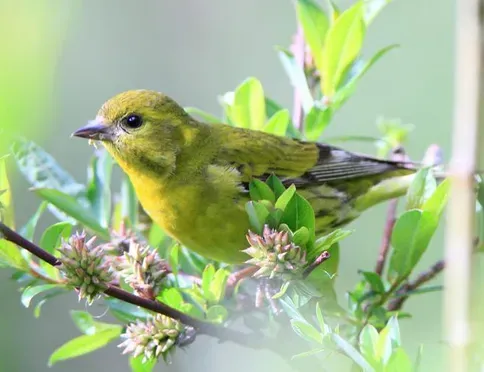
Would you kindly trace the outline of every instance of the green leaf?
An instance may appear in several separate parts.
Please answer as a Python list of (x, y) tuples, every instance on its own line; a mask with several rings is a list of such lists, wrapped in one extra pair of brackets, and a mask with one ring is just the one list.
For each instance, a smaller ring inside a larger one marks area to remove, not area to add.
[[(55, 189), (76, 199), (78, 203), (88, 208), (89, 202), (86, 196), (86, 190), (85, 186), (79, 183), (66, 171), (58, 164), (54, 158), (38, 145), (33, 142), (23, 139), (15, 141), (11, 147), (12, 153), (20, 171), (31, 185), (34, 189)], [(55, 206), (51, 205), (48, 209), (60, 220), (64, 220), (67, 218), (65, 214), (58, 210)]]
[(302, 226), (296, 231), (295, 231), (292, 239), (293, 243), (299, 246), (304, 247), (308, 242), (310, 238), (310, 233), (308, 228), (304, 226)]
[(211, 291), (211, 283), (213, 280), (215, 273), (215, 268), (212, 264), (208, 264), (205, 268), (203, 272), (202, 279), (202, 287), (204, 298), (212, 302), (216, 302)]
[(105, 149), (95, 151), (95, 154), (88, 169), (88, 179), (87, 196), (90, 202), (91, 207), (98, 220), (99, 224), (104, 227), (108, 227), (110, 222), (111, 214), (111, 188), (110, 184), (113, 165), (113, 159)]
[(393, 350), (391, 355), (386, 365), (385, 371), (392, 372), (414, 372), (415, 370), (409, 357), (403, 348), (398, 348)]
[(284, 282), (280, 289), (277, 293), (272, 296), (272, 299), (278, 299), (285, 295), (288, 289), (291, 284), (291, 281), (286, 281), (288, 282)]
[(322, 93), (328, 97), (333, 97), (345, 71), (360, 53), (362, 47), (365, 34), (365, 25), (363, 20), (362, 1), (358, 2), (341, 14), (330, 28), (326, 34), (325, 44), (322, 57), (322, 64), (323, 68), (322, 73), (323, 84), (322, 85)]
[(315, 230), (315, 215), (310, 203), (300, 195), (296, 193), (290, 200), (285, 208), (282, 216), (281, 223), (284, 223), (288, 225), (292, 231), (296, 231), (302, 227), (306, 227), (309, 231), (309, 236), (314, 238)]
[(69, 341), (57, 349), (49, 358), (48, 365), (51, 366), (60, 361), (74, 358), (92, 352), (105, 346), (120, 336), (122, 331), (121, 325), (116, 328), (107, 329), (91, 335), (83, 335)]
[[(13, 229), (15, 229), (14, 218), (13, 199), (6, 169), (6, 157), (2, 157), (0, 160), (0, 219), (4, 224)], [(0, 235), (0, 264), (3, 263), (8, 266), (14, 267), (19, 270), (28, 270), (28, 265), (17, 246), (7, 240), (3, 240)]]
[(322, 334), (324, 335), (328, 333), (330, 333), (330, 329), (326, 324), (324, 320), (323, 314), (321, 310), (321, 306), (319, 302), (319, 300), (316, 304), (316, 314), (319, 326)]
[(328, 125), (332, 117), (332, 109), (329, 107), (318, 107), (318, 105), (314, 105), (309, 112), (306, 117), (304, 123), (304, 132), (307, 139), (311, 141), (315, 141), (319, 139)]
[(387, 323), (386, 327), (384, 327), (389, 329), (389, 334), (392, 341), (392, 347), (400, 347), (401, 345), (401, 341), (400, 330), (398, 320), (396, 316), (392, 316)]
[(261, 82), (252, 76), (240, 84), (235, 90), (233, 103), (230, 109), (230, 113), (231, 119), (238, 127), (254, 129), (258, 130), (262, 129), (266, 120), (265, 101), (264, 93)]
[(267, 122), (262, 129), (267, 133), (271, 133), (280, 136), (285, 136), (289, 125), (290, 119), (289, 111), (287, 109), (283, 109), (273, 114)]
[(273, 203), (275, 202), (275, 194), (267, 184), (257, 179), (253, 179), (249, 184), (249, 188), (250, 198), (255, 201), (264, 200), (268, 200)]
[(258, 234), (261, 234), (267, 217), (269, 216), (269, 212), (266, 206), (259, 202), (249, 201), (245, 207), (247, 214), (248, 212), (249, 220), (252, 231)]
[(342, 106), (347, 100), (355, 91), (358, 83), (361, 79), (369, 70), (374, 64), (390, 51), (398, 47), (400, 45), (394, 44), (388, 46), (381, 49), (377, 52), (368, 60), (363, 63), (358, 65), (360, 67), (352, 75), (350, 79), (344, 85), (344, 86), (338, 89), (333, 98), (331, 107), (336, 110)]
[(120, 326), (116, 324), (112, 324), (95, 321), (91, 314), (87, 312), (83, 311), (78, 311), (72, 310), (70, 313), (72, 319), (79, 330), (83, 333), (87, 335), (93, 335), (102, 331), (109, 329), (116, 329), (116, 330), (120, 329)]
[(365, 359), (351, 344), (336, 333), (332, 333), (331, 335), (334, 343), (341, 349), (341, 351), (345, 354), (359, 366), (363, 371), (368, 372), (373, 372), (375, 371), (371, 366)]
[(210, 291), (212, 294), (216, 303), (220, 302), (223, 298), (225, 293), (225, 289), (227, 281), (230, 275), (230, 272), (222, 268), (221, 268), (216, 271), (210, 284)]
[(299, 336), (308, 341), (317, 343), (322, 344), (322, 336), (320, 332), (309, 323), (292, 319), (291, 321), (291, 325), (293, 329)]
[(433, 194), (436, 189), (436, 181), (432, 174), (430, 167), (426, 167), (419, 170), (412, 181), (407, 192), (406, 199), (406, 210), (415, 209), (420, 209), (429, 196)]
[(390, 333), (390, 329), (385, 327), (382, 331), (380, 331), (378, 339), (375, 345), (374, 355), (377, 360), (383, 362), (383, 365), (387, 363), (392, 352), (392, 341)]
[(40, 218), (48, 205), (48, 203), (46, 202), (42, 202), (36, 212), (31, 217), (25, 226), (21, 229), (20, 233), (25, 239), (29, 240), (33, 240), (36, 227)]
[(336, 243), (340, 241), (350, 235), (353, 231), (338, 229), (332, 232), (317, 239), (314, 245), (314, 248), (308, 251), (308, 260), (311, 261), (321, 254), (323, 251), (328, 250)]
[(410, 210), (401, 215), (396, 222), (392, 233), (391, 242), (393, 249), (392, 255), (390, 260), (389, 275), (389, 279), (402, 279), (408, 276), (408, 275), (418, 262), (425, 251), (438, 225), (438, 220), (432, 213), (418, 210)]
[(287, 205), (291, 199), (292, 199), (296, 192), (296, 186), (292, 185), (284, 191), (278, 198), (275, 204), (275, 208), (280, 209), (284, 211)]
[(370, 286), (372, 290), (373, 291), (377, 293), (384, 293), (385, 291), (385, 287), (380, 276), (374, 272), (367, 271), (363, 271), (362, 274), (367, 282)]
[(109, 238), (109, 233), (107, 229), (99, 224), (95, 215), (93, 215), (92, 211), (84, 207), (73, 197), (58, 190), (52, 189), (35, 189), (35, 192), (43, 199), (49, 202), (68, 215), (72, 217), (87, 228), (91, 230), (102, 238), (108, 240)]
[(298, 20), (303, 30), (304, 38), (309, 47), (317, 68), (321, 72), (323, 68), (322, 63), (322, 55), (324, 42), (326, 33), (329, 27), (329, 21), (326, 15), (320, 7), (316, 3), (311, 0), (298, 0), (296, 3), (296, 12)]
[(281, 48), (278, 48), (277, 52), (283, 66), (289, 78), (292, 85), (298, 92), (300, 96), (303, 109), (306, 114), (310, 111), (314, 104), (314, 101), (308, 85), (306, 77), (302, 67), (297, 64), (293, 55), (288, 51)]
[(424, 202), (422, 206), (422, 210), (433, 214), (435, 217), (440, 218), (448, 200), (450, 189), (450, 179), (445, 179), (438, 185), (436, 189), (428, 199)]
[(272, 174), (267, 178), (266, 183), (271, 189), (274, 192), (276, 199), (279, 199), (286, 189), (278, 177), (273, 174)]
[(43, 285), (33, 286), (27, 287), (23, 292), (21, 296), (21, 303), (27, 308), (29, 307), (32, 299), (37, 295), (44, 292), (54, 289), (64, 288), (64, 286), (59, 284), (41, 284)]
[(320, 353), (326, 351), (326, 348), (319, 348), (308, 351), (300, 353), (292, 356), (291, 359), (292, 360), (297, 360), (295, 359), (303, 358), (315, 355)]
[(179, 262), (179, 258), (180, 246), (178, 243), (174, 243), (170, 249), (169, 258), (169, 264), (173, 274), (176, 277), (178, 274)]
[(184, 109), (189, 115), (196, 116), (200, 117), (204, 122), (209, 123), (217, 124), (222, 122), (222, 120), (211, 114), (197, 108), (193, 107), (185, 107)]
[(62, 239), (67, 240), (71, 234), (72, 228), (73, 226), (68, 222), (58, 222), (48, 227), (44, 232), (40, 240), (39, 245), (41, 248), (50, 253), (54, 252), (56, 248), (60, 246)]
[(377, 15), (382, 11), (385, 6), (389, 4), (392, 0), (365, 0), (364, 5), (364, 15), (365, 23), (368, 25), (372, 22)]
[(109, 306), (110, 311), (116, 318), (125, 323), (136, 322), (137, 319), (146, 320), (151, 316), (149, 312), (137, 306), (112, 298), (106, 298), (105, 300)]
[[(55, 255), (59, 253), (55, 251), (61, 244), (62, 239), (67, 240), (71, 234), (73, 226), (68, 222), (59, 222), (48, 227), (44, 232), (39, 242), (39, 246), (46, 251)], [(43, 261), (40, 261), (39, 265), (40, 265), (46, 274), (50, 277), (54, 279), (58, 279), (60, 277), (60, 273), (58, 269), (54, 267)]]
[(313, 300), (322, 296), (322, 294), (308, 281), (298, 280), (294, 280), (290, 283), (293, 284), (288, 288), (287, 295), (290, 296), (295, 306), (299, 308), (306, 305), (309, 301)]
[(151, 359), (144, 361), (144, 355), (141, 355), (135, 358), (131, 357), (130, 357), (129, 361), (131, 369), (132, 372), (151, 372), (155, 366), (157, 362), (157, 360), (155, 359)]
[(171, 307), (179, 310), (181, 307), (183, 303), (183, 297), (179, 289), (175, 288), (165, 288), (158, 297), (158, 299), (159, 299), (167, 305)]
[(366, 359), (368, 361), (373, 365), (379, 364), (378, 358), (376, 356), (376, 347), (379, 337), (378, 332), (374, 326), (370, 324), (367, 324), (360, 333), (359, 338), (359, 348), (362, 354)]
[[(282, 110), (283, 110), (283, 108), (273, 100), (268, 97), (265, 97), (266, 115), (266, 117), (271, 118), (278, 112)], [(292, 122), (291, 118), (289, 118), (289, 120), (287, 128), (286, 135), (292, 138), (296, 138), (299, 139), (301, 138), (301, 134), (298, 129), (295, 128)]]
[(124, 176), (121, 186), (121, 215), (123, 220), (129, 222), (129, 226), (133, 227), (138, 225), (138, 202), (134, 188), (131, 182), (127, 176)]
[(227, 319), (228, 315), (228, 311), (223, 306), (219, 305), (215, 305), (208, 308), (206, 315), (207, 320), (217, 323), (221, 323)]
[(163, 242), (167, 236), (166, 235), (164, 231), (158, 224), (153, 222), (151, 225), (148, 235), (148, 241), (150, 246), (155, 247), (160, 247), (160, 246)]

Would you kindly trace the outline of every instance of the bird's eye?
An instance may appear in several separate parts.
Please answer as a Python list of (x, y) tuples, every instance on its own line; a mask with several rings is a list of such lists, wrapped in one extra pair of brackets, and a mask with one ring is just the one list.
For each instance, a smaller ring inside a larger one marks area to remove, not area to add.
[(139, 115), (131, 114), (132, 115), (128, 115), (123, 121), (123, 124), (126, 128), (131, 129), (136, 129), (142, 126), (143, 122), (141, 117)]

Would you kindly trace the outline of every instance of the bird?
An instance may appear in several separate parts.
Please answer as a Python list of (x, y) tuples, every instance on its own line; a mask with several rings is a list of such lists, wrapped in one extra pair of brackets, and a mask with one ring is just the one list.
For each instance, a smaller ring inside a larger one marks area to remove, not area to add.
[(295, 185), (298, 191), (313, 207), (316, 221), (315, 228), (317, 237), (326, 234), (351, 222), (365, 210), (376, 204), (405, 194), (416, 169), (415, 164), (405, 161), (387, 160), (356, 153), (323, 143), (306, 141), (228, 125), (201, 122), (192, 117), (175, 100), (160, 92), (149, 90), (130, 90), (118, 94), (106, 101), (99, 110), (95, 118), (72, 134), (77, 137), (100, 141), (130, 179), (141, 205), (147, 214), (169, 235), (191, 250), (207, 258), (231, 264), (243, 263), (250, 257), (242, 251), (247, 247), (246, 235), (251, 226), (244, 206), (250, 199), (248, 189), (252, 179), (266, 180), (271, 174), (277, 176), (285, 186)]

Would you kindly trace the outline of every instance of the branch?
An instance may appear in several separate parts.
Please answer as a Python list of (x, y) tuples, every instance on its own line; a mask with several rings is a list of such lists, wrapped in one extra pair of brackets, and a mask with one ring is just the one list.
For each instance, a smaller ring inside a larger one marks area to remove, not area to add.
[[(270, 350), (280, 355), (287, 357), (290, 355), (283, 355), (282, 351), (274, 347), (267, 344), (259, 334), (248, 334), (230, 329), (214, 324), (202, 321), (191, 317), (158, 301), (151, 300), (137, 296), (118, 287), (110, 285), (104, 292), (107, 295), (125, 302), (169, 317), (178, 320), (184, 324), (195, 328), (199, 334), (209, 335), (217, 338), (222, 341), (229, 341), (252, 348), (258, 349), (262, 348)], [(55, 267), (59, 267), (61, 263), (58, 259), (35, 244), (24, 238), (1, 222), (0, 223), (0, 237), (17, 245), (25, 249), (40, 259)]]
[(312, 272), (315, 269), (324, 262), (330, 258), (330, 254), (328, 251), (324, 251), (304, 270), (303, 275), (304, 279), (308, 277)]
[(409, 297), (410, 293), (420, 287), (427, 282), (433, 279), (437, 275), (442, 272), (445, 266), (444, 260), (439, 260), (434, 264), (427, 270), (419, 274), (417, 278), (413, 281), (407, 283), (402, 286), (397, 292), (398, 297), (389, 302), (388, 307), (387, 307), (389, 311), (396, 311), (401, 309), (404, 303)]

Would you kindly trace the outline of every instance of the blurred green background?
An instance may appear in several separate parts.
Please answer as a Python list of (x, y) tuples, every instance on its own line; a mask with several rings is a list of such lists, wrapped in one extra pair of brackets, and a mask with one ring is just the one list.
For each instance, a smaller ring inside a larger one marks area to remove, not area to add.
[[(64, 167), (81, 181), (85, 181), (85, 167), (92, 151), (85, 141), (71, 139), (69, 134), (93, 117), (101, 104), (112, 95), (127, 89), (146, 88), (164, 91), (186, 106), (195, 106), (216, 114), (221, 113), (216, 96), (232, 89), (249, 75), (261, 79), (267, 95), (291, 109), (292, 89), (273, 49), (274, 45), (288, 45), (296, 26), (292, 2), (288, 0), (203, 1), (193, 0), (166, 1), (94, 0), (75, 1), (45, 0), (32, 1), (0, 0), (0, 41), (3, 49), (0, 64), (0, 131), (0, 154), (6, 151), (10, 136), (20, 134), (37, 141), (56, 157)], [(354, 134), (377, 135), (376, 120), (380, 115), (416, 125), (407, 150), (413, 159), (420, 159), (429, 143), (437, 143), (443, 147), (448, 160), (452, 109), (454, 2), (450, 0), (397, 0), (388, 6), (370, 28), (365, 46), (368, 55), (388, 44), (398, 43), (402, 46), (382, 59), (362, 81), (356, 94), (336, 117), (326, 135)], [(35, 319), (31, 311), (20, 304), (17, 284), (9, 280), (9, 272), (3, 269), (0, 273), (0, 371), (98, 371), (107, 370), (128, 371), (127, 357), (120, 357), (115, 345), (72, 361), (60, 363), (49, 369), (46, 365), (50, 352), (78, 333), (69, 317), (68, 309), (85, 308), (73, 296), (56, 298), (44, 307), (40, 319)], [(199, 371), (237, 371), (290, 370), (277, 357), (265, 352), (256, 352), (227, 343), (219, 345), (212, 339), (202, 337), (185, 352), (178, 352), (171, 367), (159, 366), (159, 370), (179, 371), (195, 368)], [(441, 294), (434, 293), (419, 296), (408, 301), (406, 309), (414, 318), (400, 322), (406, 349), (415, 353), (419, 344), (424, 343), (424, 369), (442, 367), (441, 357), (445, 351), (441, 336)], [(382, 204), (351, 225), (356, 232), (342, 244), (343, 257), (337, 284), (341, 301), (358, 279), (357, 269), (373, 269), (381, 237), (386, 207)], [(11, 171), (18, 225), (22, 225), (38, 206), (38, 201), (12, 166)], [(441, 230), (421, 263), (422, 270), (442, 256), (443, 240)], [(352, 145), (352, 149), (374, 153), (371, 145)], [(102, 315), (105, 309), (96, 305), (88, 309), (94, 315)], [(335, 1), (339, 6), (345, 7), (353, 1)], [(53, 221), (44, 217), (42, 227)]]

